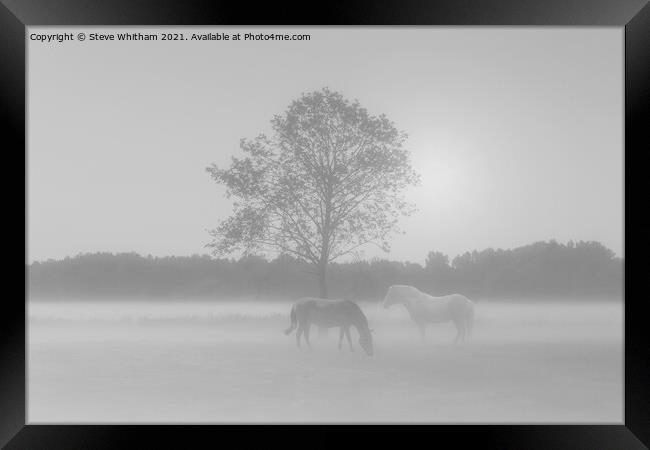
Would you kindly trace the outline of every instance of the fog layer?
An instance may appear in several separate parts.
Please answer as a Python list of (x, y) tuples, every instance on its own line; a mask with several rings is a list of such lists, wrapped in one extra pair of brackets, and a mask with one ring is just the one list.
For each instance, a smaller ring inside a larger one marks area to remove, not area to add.
[(374, 331), (374, 357), (367, 357), (359, 347), (357, 330), (351, 330), (355, 352), (350, 352), (346, 341), (338, 351), (338, 329), (331, 329), (325, 338), (312, 329), (312, 350), (296, 347), (295, 336), (282, 334), (289, 323), (290, 303), (135, 303), (31, 302), (29, 306), (28, 354), (28, 422), (33, 423), (159, 423), (292, 422), (559, 423), (621, 423), (623, 412), (623, 308), (621, 302), (562, 302), (517, 304), (505, 302), (477, 303), (474, 333), (467, 344), (452, 345), (456, 331), (451, 323), (429, 326), (424, 344), (405, 310), (398, 306), (385, 311), (376, 303), (359, 303)]

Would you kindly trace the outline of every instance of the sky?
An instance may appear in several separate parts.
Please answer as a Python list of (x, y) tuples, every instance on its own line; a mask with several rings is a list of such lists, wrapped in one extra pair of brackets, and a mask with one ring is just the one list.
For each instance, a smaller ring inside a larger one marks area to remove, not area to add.
[(231, 202), (204, 169), (212, 163), (226, 167), (232, 156), (240, 155), (239, 140), (270, 131), (269, 121), (303, 93), (327, 87), (361, 103), (372, 114), (384, 114), (409, 135), (406, 145), (423, 182), (405, 193), (419, 211), (399, 223), (405, 234), (393, 237), (390, 254), (368, 246), (362, 256), (423, 263), (429, 251), (440, 251), (452, 257), (471, 249), (512, 248), (542, 240), (598, 240), (623, 257), (623, 28), (483, 27), (314, 27), (310, 28), (178, 27), (29, 27), (29, 33), (155, 32), (194, 33), (221, 32), (310, 33), (310, 41), (116, 41), (28, 42), (28, 261), (62, 258), (86, 252), (135, 252), (157, 256), (207, 254), (208, 232), (232, 212)]

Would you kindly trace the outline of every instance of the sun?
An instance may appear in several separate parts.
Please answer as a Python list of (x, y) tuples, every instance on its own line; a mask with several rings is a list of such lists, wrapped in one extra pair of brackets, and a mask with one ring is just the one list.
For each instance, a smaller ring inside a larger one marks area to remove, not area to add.
[(419, 202), (434, 203), (440, 206), (450, 206), (458, 202), (462, 201), (469, 174), (467, 169), (458, 158), (444, 157), (447, 155), (439, 155), (426, 158), (422, 158), (418, 161), (414, 161), (416, 169), (420, 175), (421, 183), (417, 190), (417, 196), (420, 197)]

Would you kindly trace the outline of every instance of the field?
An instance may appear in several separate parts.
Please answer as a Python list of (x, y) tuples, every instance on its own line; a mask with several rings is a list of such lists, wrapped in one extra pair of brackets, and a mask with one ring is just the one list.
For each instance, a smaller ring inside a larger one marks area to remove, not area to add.
[(425, 344), (403, 309), (381, 310), (376, 303), (360, 303), (374, 331), (375, 355), (367, 358), (358, 345), (356, 331), (352, 331), (355, 352), (351, 353), (345, 341), (343, 351), (337, 350), (338, 330), (331, 329), (325, 338), (312, 329), (312, 350), (296, 347), (294, 335), (286, 336), (282, 332), (288, 325), (289, 304), (273, 302), (184, 303), (122, 302), (30, 302), (28, 308), (28, 423), (206, 423), (247, 422), (271, 423), (294, 422), (337, 423), (341, 422), (502, 423), (622, 423), (623, 412), (623, 302), (558, 302), (534, 303), (478, 302), (472, 341), (461, 345), (450, 344), (456, 332), (450, 323), (429, 327)]

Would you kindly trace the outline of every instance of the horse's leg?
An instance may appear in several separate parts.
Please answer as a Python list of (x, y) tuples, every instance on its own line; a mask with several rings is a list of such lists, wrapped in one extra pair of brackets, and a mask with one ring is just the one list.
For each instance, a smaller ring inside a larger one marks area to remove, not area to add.
[(304, 333), (304, 337), (307, 344), (310, 349), (311, 349), (311, 345), (309, 340), (309, 336), (310, 332), (311, 324), (307, 324), (305, 327)]
[(349, 328), (348, 326), (345, 330), (345, 334), (347, 338), (350, 347), (350, 351), (353, 352), (354, 352), (354, 350), (350, 334)]
[(342, 345), (343, 337), (345, 333), (345, 331), (344, 327), (341, 327), (340, 330), (338, 347), (339, 351), (342, 349)]
[(454, 320), (454, 323), (457, 329), (457, 334), (453, 342), (455, 344), (457, 344), (464, 334), (464, 330), (465, 328), (464, 323), (460, 320)]
[(418, 322), (417, 324), (421, 337), (422, 342), (424, 343), (426, 342), (425, 337), (425, 327), (424, 323), (422, 323)]
[(299, 324), (299, 325), (296, 332), (296, 338), (297, 346), (300, 347), (300, 339), (303, 332), (303, 329), (301, 324)]

